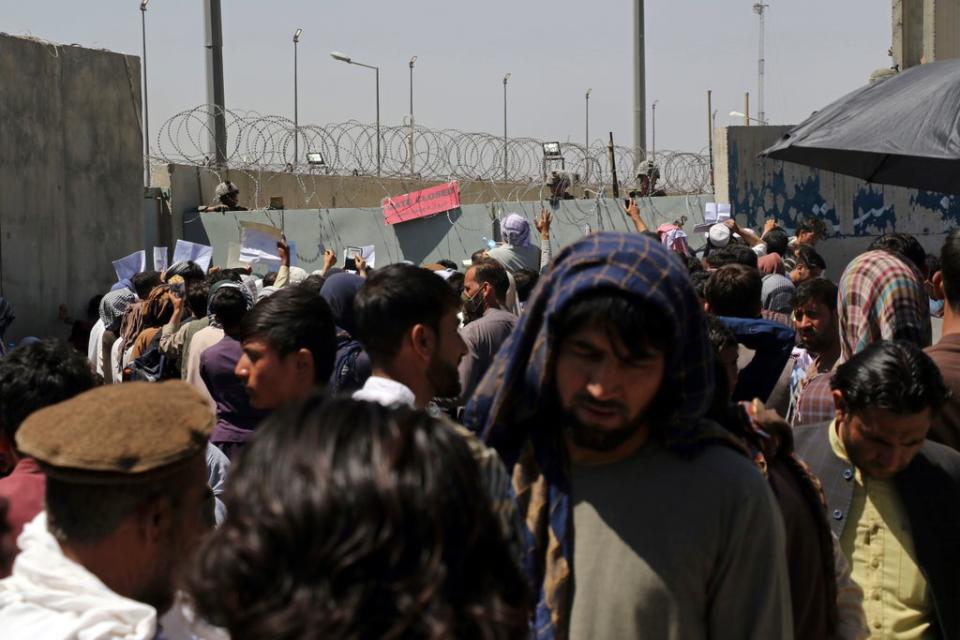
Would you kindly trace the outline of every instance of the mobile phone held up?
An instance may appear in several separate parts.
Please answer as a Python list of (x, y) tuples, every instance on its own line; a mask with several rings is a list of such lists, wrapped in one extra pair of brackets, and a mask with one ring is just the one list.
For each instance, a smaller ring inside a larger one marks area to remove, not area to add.
[(356, 271), (356, 257), (362, 257), (362, 249), (358, 247), (348, 246), (345, 250), (345, 260), (343, 269), (346, 271)]

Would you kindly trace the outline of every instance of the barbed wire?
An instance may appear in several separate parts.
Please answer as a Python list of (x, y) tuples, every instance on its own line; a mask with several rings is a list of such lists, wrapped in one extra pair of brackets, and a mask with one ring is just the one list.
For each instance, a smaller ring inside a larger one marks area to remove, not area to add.
[[(362, 123), (354, 120), (322, 126), (305, 124), (295, 127), (293, 121), (281, 116), (225, 110), (227, 144), (224, 153), (226, 167), (246, 171), (289, 171), (308, 174), (395, 177), (448, 180), (539, 182), (546, 171), (560, 168), (559, 159), (552, 159), (544, 166), (543, 141), (533, 138), (507, 138), (504, 163), (504, 138), (493, 134), (405, 125), (380, 127), (380, 159), (378, 172), (376, 125)], [(210, 166), (214, 164), (210, 141), (215, 109), (205, 104), (173, 115), (160, 126), (150, 162)], [(709, 158), (703, 153), (657, 151), (655, 159), (660, 168), (660, 185), (670, 194), (693, 194), (711, 192)], [(578, 174), (584, 186), (601, 185), (610, 176), (607, 146), (599, 140), (588, 146), (568, 142), (560, 145), (565, 170)], [(620, 181), (623, 185), (633, 184), (636, 163), (634, 149), (616, 145), (614, 155)], [(306, 163), (307, 153), (320, 153), (324, 165)]]

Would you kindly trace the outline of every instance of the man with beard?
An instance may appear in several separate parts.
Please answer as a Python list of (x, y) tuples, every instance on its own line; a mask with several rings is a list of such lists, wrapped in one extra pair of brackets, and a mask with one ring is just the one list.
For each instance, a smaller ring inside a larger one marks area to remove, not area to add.
[[(460, 301), (442, 277), (427, 269), (400, 263), (378, 269), (364, 283), (354, 300), (354, 320), (357, 336), (370, 358), (372, 371), (362, 388), (353, 393), (352, 398), (389, 406), (402, 405), (424, 410), (433, 398), (457, 397), (460, 391), (457, 364), (466, 352), (466, 346), (458, 333)], [(487, 447), (462, 426), (442, 421), (465, 438), (479, 467), (484, 484), (505, 539), (517, 549), (520, 535), (516, 528), (515, 508), (510, 493), (509, 478), (495, 451)]]
[(833, 421), (794, 428), (797, 452), (821, 480), (834, 533), (839, 537), (844, 554), (852, 567), (852, 577), (864, 590), (864, 607), (871, 637), (896, 638), (960, 638), (960, 614), (956, 605), (960, 586), (960, 516), (956, 507), (960, 500), (960, 453), (925, 439), (949, 392), (935, 364), (919, 347), (906, 341), (882, 340), (864, 348), (838, 367), (830, 382), (835, 411)]
[(703, 418), (713, 398), (715, 366), (704, 314), (684, 268), (661, 244), (642, 235), (602, 231), (569, 245), (556, 257), (531, 298), (509, 343), (499, 352), (467, 408), (466, 423), (497, 449), (510, 471), (524, 530), (525, 568), (539, 598), (531, 629), (535, 638), (723, 637), (736, 638), (780, 638), (793, 636), (783, 524), (770, 490), (735, 436)]
[(794, 318), (799, 344), (793, 351), (776, 385), (770, 395), (766, 406), (773, 409), (790, 420), (802, 385), (808, 380), (832, 370), (840, 354), (840, 345), (837, 306), (838, 287), (830, 281), (823, 278), (815, 278), (798, 285), (794, 298)]
[(461, 390), (456, 368), (467, 349), (458, 331), (459, 301), (453, 291), (440, 276), (426, 269), (406, 264), (392, 264), (373, 273), (362, 286), (353, 304), (357, 336), (371, 359), (372, 374), (352, 397), (388, 405), (401, 404), (423, 409), (435, 397), (457, 397)]
[(493, 258), (485, 258), (467, 269), (464, 280), (464, 290), (462, 295), (464, 320), (466, 324), (460, 333), (468, 349), (467, 355), (461, 360), (459, 367), (459, 380), (463, 402), (468, 401), (500, 347), (510, 334), (517, 322), (517, 317), (503, 308), (509, 286), (509, 281), (506, 268)]

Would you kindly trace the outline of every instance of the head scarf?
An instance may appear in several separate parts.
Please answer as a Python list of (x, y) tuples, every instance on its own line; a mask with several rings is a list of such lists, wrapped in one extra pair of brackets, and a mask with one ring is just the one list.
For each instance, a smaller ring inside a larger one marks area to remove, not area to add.
[(705, 317), (683, 265), (658, 242), (641, 234), (604, 232), (585, 237), (559, 252), (528, 301), (513, 333), (501, 348), (467, 408), (464, 422), (498, 451), (512, 474), (520, 515), (525, 524), (524, 567), (539, 592), (534, 624), (537, 638), (566, 637), (570, 609), (572, 561), (571, 524), (568, 472), (562, 450), (562, 437), (557, 426), (545, 422), (538, 410), (551, 393), (552, 375), (548, 370), (555, 348), (550, 333), (552, 318), (580, 295), (600, 289), (625, 293), (655, 307), (667, 317), (674, 334), (660, 337), (661, 344), (674, 345), (666, 363), (662, 388), (672, 388), (675, 400), (654, 431), (665, 446), (683, 455), (691, 455), (710, 442), (724, 442), (741, 449), (740, 442), (719, 426), (702, 420), (713, 399), (715, 366), (712, 346), (708, 337)]
[(838, 301), (841, 347), (840, 362), (844, 362), (871, 344), (881, 340), (907, 340), (922, 348), (931, 345), (931, 327), (928, 298), (923, 287), (922, 280), (904, 259), (888, 252), (876, 250), (864, 253), (850, 262), (840, 279)]
[(301, 267), (293, 266), (289, 268), (288, 284), (295, 285), (300, 283), (308, 277), (308, 272)]
[(245, 299), (253, 301), (257, 299), (259, 293), (256, 284), (256, 278), (250, 275), (244, 274), (240, 276), (240, 284), (245, 288), (246, 292), (244, 295)]
[(660, 224), (656, 231), (664, 246), (685, 258), (690, 257), (691, 253), (687, 241), (687, 235), (681, 228), (674, 224), (670, 223)]
[(121, 279), (111, 287), (110, 292), (120, 291), (125, 289), (134, 292), (134, 286), (131, 280), (127, 279)]
[(768, 275), (771, 274), (775, 274), (784, 275), (785, 272), (784, 263), (780, 255), (776, 253), (772, 253), (758, 257), (758, 268), (762, 274)]
[(130, 305), (136, 302), (136, 295), (127, 289), (120, 289), (115, 291), (111, 291), (102, 298), (99, 309), (99, 314), (106, 330), (116, 332), (119, 328), (120, 323), (124, 313)]
[(355, 274), (345, 273), (338, 273), (326, 279), (321, 289), (320, 294), (329, 305), (331, 309), (337, 326), (344, 330), (352, 336), (356, 336), (353, 301), (363, 284), (365, 279)]
[(530, 246), (530, 224), (524, 217), (516, 213), (510, 213), (501, 223), (501, 236), (504, 242), (512, 246)]

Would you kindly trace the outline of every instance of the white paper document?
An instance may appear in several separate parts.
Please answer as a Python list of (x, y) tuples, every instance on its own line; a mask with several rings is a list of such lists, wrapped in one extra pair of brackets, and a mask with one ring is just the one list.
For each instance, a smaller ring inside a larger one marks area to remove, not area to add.
[(173, 264), (187, 260), (191, 260), (198, 264), (205, 273), (208, 270), (212, 259), (213, 248), (209, 246), (178, 239), (176, 244), (172, 261)]
[(154, 270), (162, 273), (168, 268), (168, 251), (166, 246), (162, 247), (153, 247), (153, 260)]
[(120, 259), (113, 261), (112, 264), (118, 280), (130, 279), (135, 275), (145, 270), (146, 254), (145, 250), (140, 250)]

